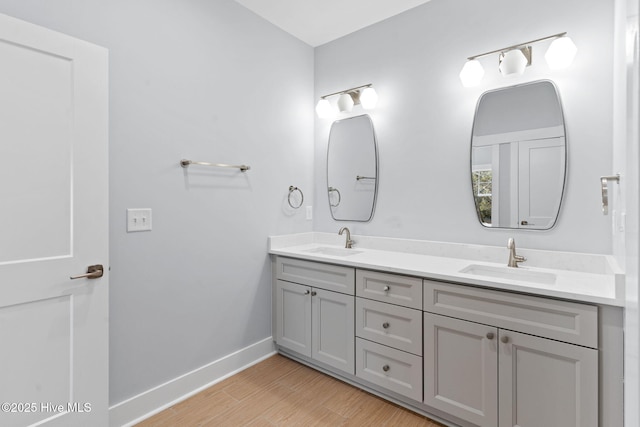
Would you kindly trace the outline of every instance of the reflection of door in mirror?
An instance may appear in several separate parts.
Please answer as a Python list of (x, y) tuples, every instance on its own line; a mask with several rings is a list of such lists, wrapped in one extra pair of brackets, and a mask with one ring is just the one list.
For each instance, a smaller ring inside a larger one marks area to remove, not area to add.
[(378, 180), (378, 162), (376, 141), (372, 122), (368, 114), (335, 121), (331, 127), (327, 157), (327, 181), (328, 197), (331, 213), (334, 220), (345, 221), (368, 221), (372, 218), (375, 204)]
[(482, 95), (478, 103), (472, 138), (471, 161), (471, 172), (473, 195), (479, 220), (485, 227), (503, 228), (549, 229), (555, 224), (560, 207), (564, 186), (566, 163), (566, 142), (563, 115), (555, 85), (548, 81), (540, 81), (488, 92)]

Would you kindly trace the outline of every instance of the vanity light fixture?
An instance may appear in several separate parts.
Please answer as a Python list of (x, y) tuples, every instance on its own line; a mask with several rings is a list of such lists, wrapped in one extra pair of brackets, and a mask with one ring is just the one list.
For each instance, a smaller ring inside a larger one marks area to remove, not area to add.
[(344, 93), (339, 96), (337, 104), (340, 112), (348, 112), (352, 111), (353, 107), (355, 104), (353, 97), (349, 94), (348, 93)]
[(484, 75), (485, 71), (480, 62), (476, 59), (472, 59), (467, 61), (463, 67), (459, 75), (461, 81), (464, 87), (473, 87), (478, 85), (482, 79)]
[(339, 95), (337, 105), (339, 112), (350, 112), (355, 105), (361, 105), (363, 109), (374, 109), (377, 103), (378, 96), (371, 83), (366, 85), (360, 86), (322, 96), (316, 106), (316, 112), (320, 118), (328, 118), (335, 114), (335, 109), (331, 104), (327, 98)]
[(321, 118), (327, 118), (332, 116), (333, 112), (333, 108), (328, 100), (322, 98), (317, 104), (315, 108), (316, 110), (317, 115)]
[(531, 47), (527, 45), (527, 47), (510, 50), (505, 53), (501, 53), (499, 57), (499, 70), (503, 76), (522, 75), (524, 72), (525, 68), (531, 64)]
[(472, 87), (478, 85), (484, 75), (484, 70), (478, 59), (482, 57), (498, 53), (498, 69), (503, 76), (522, 75), (527, 66), (531, 65), (532, 61), (532, 44), (552, 39), (556, 39), (551, 44), (545, 54), (545, 58), (550, 68), (555, 69), (565, 68), (569, 66), (573, 60), (577, 51), (576, 47), (572, 40), (564, 32), (533, 40), (469, 57), (462, 70), (459, 76), (464, 87)]
[(564, 36), (553, 41), (545, 54), (545, 60), (551, 69), (562, 69), (570, 66), (577, 52), (577, 48), (571, 39), (571, 38)]

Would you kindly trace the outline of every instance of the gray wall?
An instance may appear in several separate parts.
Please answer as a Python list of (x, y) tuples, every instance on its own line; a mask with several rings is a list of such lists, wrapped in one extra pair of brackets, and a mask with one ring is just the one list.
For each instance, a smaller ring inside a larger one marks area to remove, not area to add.
[[(1, 0), (1, 12), (107, 47), (110, 51), (110, 235), (111, 255), (110, 372), (110, 402), (116, 403), (254, 343), (271, 335), (270, 270), (267, 253), (267, 235), (311, 231), (311, 222), (304, 219), (304, 208), (292, 213), (285, 203), (289, 185), (296, 185), (312, 195), (313, 139), (313, 50), (230, 0), (108, 0)], [(126, 208), (153, 208), (153, 232), (125, 233)], [(193, 167), (186, 175), (178, 163), (181, 158), (213, 162), (246, 163), (253, 168), (245, 174)]]
[[(372, 82), (379, 93), (379, 105), (371, 114), (378, 138), (380, 158), (380, 183), (376, 212), (371, 223), (337, 223), (331, 219), (326, 198), (325, 152), (331, 119), (316, 119), (315, 177), (316, 181), (314, 230), (336, 232), (340, 226), (349, 225), (353, 233), (360, 234), (506, 246), (507, 237), (514, 237), (519, 247), (611, 254), (611, 216), (603, 217), (600, 208), (599, 176), (612, 174), (613, 2), (599, 0), (527, 1), (495, 0), (433, 0), (429, 3), (315, 49), (315, 97)], [(477, 99), (484, 91), (539, 79), (551, 79), (558, 85), (564, 108), (569, 149), (566, 195), (556, 227), (549, 231), (489, 230), (479, 224), (474, 210), (469, 173), (471, 128)], [(534, 45), (533, 63), (521, 77), (503, 78), (497, 71), (497, 55), (481, 59), (486, 73), (480, 87), (463, 88), (458, 75), (467, 57), (567, 30), (579, 49), (571, 68), (551, 72), (543, 59), (548, 42)], [(357, 106), (351, 114), (362, 114)]]

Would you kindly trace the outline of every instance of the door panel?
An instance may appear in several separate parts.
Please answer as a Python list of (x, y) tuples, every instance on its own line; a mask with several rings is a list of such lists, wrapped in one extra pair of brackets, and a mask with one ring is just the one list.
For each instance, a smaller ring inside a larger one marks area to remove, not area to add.
[(598, 427), (598, 350), (509, 331), (500, 330), (499, 359), (500, 427), (526, 427), (549, 426), (578, 427)]
[(519, 223), (521, 228), (535, 227), (540, 228), (550, 228), (556, 220), (562, 196), (565, 172), (565, 137), (529, 141), (523, 141), (519, 143)]
[(497, 426), (498, 399), (497, 378), (498, 355), (497, 350), (498, 328), (433, 314), (425, 313), (424, 320), (424, 402), (428, 405), (446, 412), (479, 426), (492, 427)]
[(276, 299), (276, 311), (277, 315), (276, 324), (276, 341), (278, 345), (292, 350), (306, 356), (311, 356), (311, 306), (310, 287), (279, 280), (276, 285), (277, 294)]
[(351, 374), (355, 374), (355, 321), (354, 317), (355, 303), (355, 296), (314, 288), (312, 294), (312, 314), (313, 318), (312, 325), (312, 357), (317, 360)]
[[(0, 232), (2, 243), (0, 249), (0, 402), (31, 405), (31, 411), (0, 412), (0, 426), (20, 426), (42, 421), (42, 425), (87, 426), (107, 426), (108, 396), (108, 57), (106, 49), (0, 14), (0, 152)], [(82, 275), (91, 264), (104, 264), (106, 273), (100, 278), (71, 280), (69, 276)]]
[(70, 215), (72, 195), (71, 177), (72, 171), (71, 159), (72, 149), (73, 112), (72, 63), (69, 59), (37, 51), (28, 46), (14, 44), (0, 39), (0, 55), (3, 65), (0, 91), (1, 97), (12, 101), (0, 103), (3, 142), (0, 146), (0, 158), (4, 159), (0, 171), (0, 181), (13, 184), (0, 186), (0, 198), (3, 202), (3, 207), (0, 211), (0, 236), (13, 244), (0, 246), (0, 263), (21, 262), (27, 260), (71, 255), (71, 228)]

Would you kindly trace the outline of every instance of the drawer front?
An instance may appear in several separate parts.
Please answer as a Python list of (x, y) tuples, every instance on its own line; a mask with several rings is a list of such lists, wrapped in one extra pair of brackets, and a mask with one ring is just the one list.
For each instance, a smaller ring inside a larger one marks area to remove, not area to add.
[(281, 280), (297, 283), (352, 295), (354, 294), (355, 269), (347, 267), (290, 258), (277, 257), (276, 264), (276, 277)]
[(422, 311), (360, 298), (356, 298), (356, 336), (421, 356), (422, 352)]
[(418, 309), (422, 309), (422, 279), (411, 277), (377, 272), (365, 270), (356, 270), (356, 295), (362, 297), (412, 308)]
[(598, 348), (598, 308), (591, 305), (509, 293), (454, 284), (424, 280), (424, 310), (430, 312), (458, 318), (561, 341), (594, 348)]
[(356, 338), (356, 376), (377, 385), (417, 401), (422, 401), (422, 358), (412, 354), (404, 352), (362, 339)]

